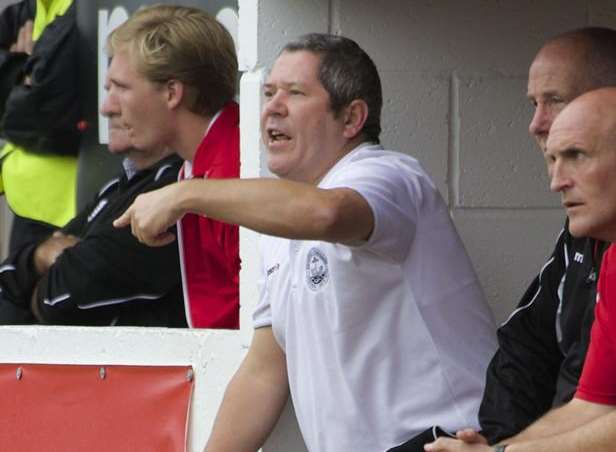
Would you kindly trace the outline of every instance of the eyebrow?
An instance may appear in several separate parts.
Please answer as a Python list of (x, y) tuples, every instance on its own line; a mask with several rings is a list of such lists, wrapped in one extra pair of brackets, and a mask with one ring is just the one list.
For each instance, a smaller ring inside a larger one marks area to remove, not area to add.
[(538, 97), (542, 98), (557, 97), (563, 97), (561, 94), (554, 90), (552, 90), (544, 92), (537, 96), (535, 96), (531, 93), (527, 93), (527, 98), (532, 99)]
[(263, 86), (265, 88), (270, 88), (278, 86), (284, 88), (282, 89), (287, 89), (293, 87), (298, 87), (302, 88), (304, 86), (302, 82), (296, 81), (292, 81), (294, 82), (282, 82), (278, 83), (268, 82), (264, 83)]
[(127, 88), (129, 85), (123, 82), (122, 82), (115, 78), (109, 76), (108, 79), (109, 83), (122, 88)]

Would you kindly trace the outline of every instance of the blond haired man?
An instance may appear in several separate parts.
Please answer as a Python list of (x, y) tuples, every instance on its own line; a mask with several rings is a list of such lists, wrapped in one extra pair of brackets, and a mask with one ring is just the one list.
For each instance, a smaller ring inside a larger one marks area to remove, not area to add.
[[(169, 5), (158, 5), (138, 10), (129, 20), (115, 30), (108, 39), (108, 50), (111, 61), (108, 73), (108, 97), (102, 108), (103, 114), (118, 117), (129, 134), (132, 145), (138, 149), (146, 149), (163, 144), (186, 160), (179, 179), (206, 178), (227, 178), (239, 176), (239, 109), (234, 101), (237, 73), (237, 61), (233, 41), (226, 29), (212, 17), (201, 9)], [(239, 260), (237, 227), (193, 214), (188, 214), (178, 221), (178, 235), (187, 319), (192, 327), (235, 328), (239, 327)], [(165, 235), (166, 245), (175, 238), (170, 232)]]

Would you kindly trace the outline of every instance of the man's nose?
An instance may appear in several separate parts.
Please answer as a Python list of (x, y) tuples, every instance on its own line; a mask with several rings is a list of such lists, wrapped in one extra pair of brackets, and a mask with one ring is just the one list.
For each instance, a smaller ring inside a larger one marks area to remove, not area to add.
[(279, 90), (269, 98), (265, 103), (263, 109), (263, 115), (287, 115), (288, 111), (286, 103), (286, 99), (282, 91), (283, 90)]
[(551, 114), (549, 110), (546, 106), (542, 104), (538, 104), (535, 109), (533, 117), (529, 125), (529, 131), (532, 136), (544, 135), (549, 132), (551, 126), (552, 120)]
[(113, 95), (108, 92), (107, 93), (101, 106), (100, 112), (103, 116), (108, 117), (119, 112), (118, 105), (113, 96)]
[(549, 172), (550, 180), (550, 190), (554, 192), (563, 192), (571, 186), (571, 180), (565, 168), (561, 164), (560, 162), (556, 162), (551, 165)]

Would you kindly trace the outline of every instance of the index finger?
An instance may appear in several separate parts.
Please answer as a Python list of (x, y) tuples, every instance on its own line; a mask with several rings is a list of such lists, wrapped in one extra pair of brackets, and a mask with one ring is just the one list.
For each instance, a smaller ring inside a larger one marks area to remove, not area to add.
[(130, 225), (131, 221), (132, 211), (132, 204), (120, 217), (116, 218), (113, 222), (113, 226), (116, 228), (122, 228), (127, 226)]

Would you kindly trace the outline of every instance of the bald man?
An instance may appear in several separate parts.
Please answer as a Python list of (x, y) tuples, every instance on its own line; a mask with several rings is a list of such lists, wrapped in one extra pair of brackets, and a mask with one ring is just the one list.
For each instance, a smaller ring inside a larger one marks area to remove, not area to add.
[[(520, 434), (493, 448), (477, 443), (473, 444), (442, 438), (424, 448), (431, 452), (524, 452), (528, 451), (559, 452), (589, 451), (598, 452), (613, 451), (616, 439), (616, 268), (614, 263), (616, 249), (612, 245), (606, 252), (599, 279), (595, 322), (592, 328), (592, 340), (580, 382), (574, 399), (562, 407), (552, 411)], [(616, 241), (616, 128), (616, 88), (603, 88), (583, 95), (571, 102), (554, 121), (546, 142), (545, 158), (548, 166), (552, 190), (561, 193), (562, 203), (567, 211), (570, 233), (577, 237), (585, 236), (608, 242)]]
[[(597, 278), (601, 256), (606, 245), (602, 241), (584, 236), (575, 237), (570, 233), (567, 219), (551, 255), (522, 297), (516, 309), (498, 331), (499, 347), (488, 368), (484, 395), (479, 414), (482, 436), (471, 430), (458, 431), (458, 437), (470, 442), (494, 443), (516, 435), (549, 411), (570, 401), (575, 393), (586, 354), (593, 320)], [(570, 102), (583, 93), (605, 86), (616, 86), (616, 31), (608, 28), (588, 27), (560, 34), (546, 42), (537, 53), (529, 69), (527, 96), (535, 109), (528, 131), (536, 139), (539, 149), (544, 152), (551, 127), (556, 117)]]
[[(598, 266), (604, 246), (603, 242), (584, 236), (572, 237), (566, 222), (552, 254), (521, 299), (516, 310), (498, 330), (499, 348), (488, 368), (485, 391), (479, 415), (480, 424), (484, 435), (490, 443), (515, 435), (553, 408), (568, 402), (574, 395), (588, 346), (590, 328), (592, 324)], [(605, 86), (616, 86), (616, 31), (604, 28), (584, 28), (559, 35), (545, 43), (534, 58), (529, 70), (527, 95), (535, 110), (528, 130), (535, 138), (541, 151), (545, 152), (548, 135), (553, 122), (563, 108), (581, 94)]]

